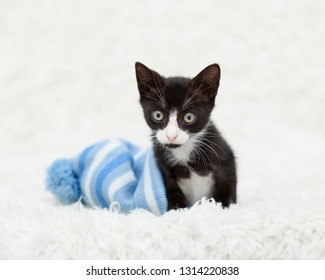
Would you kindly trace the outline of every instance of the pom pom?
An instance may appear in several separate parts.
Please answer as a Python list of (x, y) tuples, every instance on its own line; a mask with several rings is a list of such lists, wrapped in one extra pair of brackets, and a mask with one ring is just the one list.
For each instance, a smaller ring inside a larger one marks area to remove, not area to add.
[(71, 203), (75, 202), (79, 200), (81, 195), (81, 191), (78, 178), (73, 169), (73, 164), (72, 160), (65, 159), (61, 159), (55, 161), (49, 168), (47, 171), (46, 185), (48, 190), (52, 192), (57, 199), (64, 203)]

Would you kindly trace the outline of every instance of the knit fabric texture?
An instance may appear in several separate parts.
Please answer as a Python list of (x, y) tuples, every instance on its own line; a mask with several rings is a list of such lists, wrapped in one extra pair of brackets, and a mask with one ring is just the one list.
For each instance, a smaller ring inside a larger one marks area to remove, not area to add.
[(118, 206), (121, 212), (128, 213), (137, 208), (143, 208), (157, 215), (161, 215), (167, 211), (167, 201), (165, 188), (162, 175), (157, 165), (152, 147), (148, 149), (141, 148), (127, 141), (120, 139), (108, 139), (100, 142), (88, 147), (84, 150), (74, 159), (61, 159), (57, 160), (51, 165), (47, 171), (46, 185), (48, 190), (52, 192), (57, 199), (64, 203), (72, 203), (81, 199), (86, 206), (108, 208), (113, 204)]

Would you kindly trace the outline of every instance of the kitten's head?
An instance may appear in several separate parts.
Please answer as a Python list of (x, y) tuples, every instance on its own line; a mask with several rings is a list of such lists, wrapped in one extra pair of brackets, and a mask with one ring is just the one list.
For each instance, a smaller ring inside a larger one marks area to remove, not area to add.
[(136, 75), (140, 97), (140, 102), (143, 109), (145, 119), (148, 125), (152, 130), (154, 139), (163, 145), (172, 148), (178, 147), (188, 142), (188, 140), (200, 134), (206, 127), (209, 121), (210, 114), (213, 108), (219, 84), (220, 76), (220, 69), (217, 64), (213, 64), (207, 67), (203, 70), (193, 79), (180, 77), (172, 77), (166, 78), (142, 64), (137, 62), (135, 66), (136, 70)]

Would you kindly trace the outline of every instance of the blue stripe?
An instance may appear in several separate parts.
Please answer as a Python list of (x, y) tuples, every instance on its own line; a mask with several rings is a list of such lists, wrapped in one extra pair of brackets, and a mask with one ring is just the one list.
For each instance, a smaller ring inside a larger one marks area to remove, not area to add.
[(151, 183), (153, 190), (154, 197), (159, 209), (160, 213), (161, 214), (167, 211), (167, 207), (166, 190), (163, 183), (163, 178), (161, 173), (158, 167), (153, 150), (151, 149), (152, 150), (148, 151), (150, 154), (149, 160), (149, 164), (150, 168), (149, 168)]
[[(137, 185), (133, 195), (134, 205), (135, 208), (142, 208), (150, 212), (151, 212), (151, 209), (150, 209), (147, 201), (145, 196), (144, 185), (144, 167), (146, 160), (147, 153), (151, 151), (148, 150), (141, 158), (141, 169), (139, 169), (140, 174), (139, 172), (137, 179)], [(139, 167), (138, 162), (136, 163), (137, 167)]]
[[(109, 204), (114, 201), (118, 201), (115, 194), (112, 200), (109, 197), (108, 192), (109, 194), (109, 189), (111, 185), (116, 179), (124, 174), (125, 174), (131, 170), (130, 166), (130, 162), (124, 162), (117, 168), (116, 168), (110, 172), (109, 176), (106, 176), (106, 177), (102, 184), (102, 193), (104, 198), (108, 203)], [(134, 193), (138, 182), (136, 178), (133, 179), (135, 180), (131, 182), (132, 185), (126, 187), (132, 189)]]
[[(98, 153), (103, 147), (111, 142), (112, 141), (106, 140), (103, 141), (98, 143), (87, 148), (86, 150), (90, 148), (90, 150), (86, 153), (82, 153), (79, 158), (80, 165), (83, 170), (81, 174), (81, 188), (83, 193), (85, 193), (84, 186), (85, 188), (85, 180), (88, 173), (89, 168), (91, 165), (94, 159)], [(97, 204), (98, 206), (98, 201), (95, 192), (94, 177), (95, 179), (101, 166), (106, 164), (107, 160), (108, 159), (104, 159), (101, 165), (94, 170), (94, 172), (91, 177), (90, 186), (90, 197), (86, 197), (84, 194), (84, 200), (88, 206), (90, 198), (92, 198), (96, 206)]]
[(136, 145), (133, 144), (133, 143), (126, 141), (124, 143), (129, 152), (133, 155), (131, 156), (135, 156), (135, 154), (139, 152), (142, 149)]
[[(96, 191), (97, 185), (97, 180), (98, 176), (103, 169), (108, 165), (110, 164), (110, 162), (116, 158), (118, 158), (121, 154), (125, 152), (125, 150), (123, 146), (119, 146), (117, 147), (106, 154), (104, 159), (94, 171), (91, 177), (90, 186), (90, 195), (93, 200), (95, 204), (95, 205), (100, 206), (97, 194), (97, 189)], [(101, 151), (99, 149), (97, 153)]]
[(146, 152), (138, 158), (135, 163), (133, 168), (134, 168), (135, 175), (137, 179), (138, 180), (139, 180), (142, 174), (144, 169), (145, 159), (147, 152)]
[(105, 199), (103, 195), (103, 183), (107, 176), (109, 176), (113, 170), (120, 166), (122, 164), (127, 161), (131, 162), (132, 158), (128, 152), (126, 152), (121, 154), (109, 163), (105, 165), (105, 166), (100, 172), (96, 180), (96, 196), (100, 205), (103, 207), (108, 207), (109, 205), (107, 201)]
[(119, 202), (121, 211), (126, 213), (134, 209), (135, 209), (134, 190), (135, 192), (136, 184), (136, 180), (133, 181), (128, 183), (116, 192), (115, 197), (114, 195), (114, 200)]

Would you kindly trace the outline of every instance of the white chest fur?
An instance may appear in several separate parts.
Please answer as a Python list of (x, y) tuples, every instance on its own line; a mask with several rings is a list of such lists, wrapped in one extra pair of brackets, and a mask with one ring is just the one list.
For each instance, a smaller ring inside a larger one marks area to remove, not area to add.
[(187, 199), (191, 205), (205, 196), (209, 197), (212, 193), (214, 180), (213, 181), (213, 177), (211, 173), (206, 176), (200, 176), (196, 173), (191, 171), (190, 178), (186, 179), (182, 179), (178, 180), (178, 184)]

